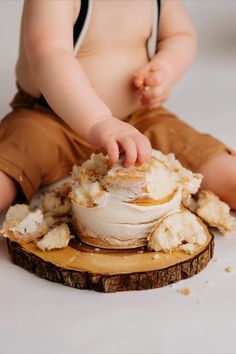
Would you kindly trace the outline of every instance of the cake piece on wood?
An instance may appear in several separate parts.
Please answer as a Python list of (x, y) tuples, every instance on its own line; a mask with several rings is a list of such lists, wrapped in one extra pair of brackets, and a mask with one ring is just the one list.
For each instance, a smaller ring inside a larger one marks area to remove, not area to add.
[(230, 215), (230, 207), (224, 202), (219, 199), (220, 198), (210, 191), (202, 190), (198, 194), (196, 214), (204, 220), (209, 226), (217, 228), (222, 233), (235, 230), (236, 223), (234, 217)]
[(37, 209), (33, 211), (30, 210), (29, 206), (22, 204), (16, 204), (15, 206), (11, 206), (8, 210), (5, 220), (3, 224), (3, 228), (1, 232), (5, 238), (6, 237), (14, 241), (17, 241), (21, 243), (28, 243), (36, 240), (43, 236), (47, 231), (47, 227), (42, 213), (40, 209)]
[(179, 247), (185, 252), (192, 254), (194, 251), (196, 245), (204, 245), (207, 239), (204, 227), (199, 221), (196, 215), (187, 210), (183, 210), (178, 212), (172, 213), (164, 217), (156, 223), (148, 238), (148, 245), (149, 249), (156, 251), (172, 251)]
[(62, 224), (50, 230), (44, 237), (39, 240), (36, 244), (38, 248), (44, 251), (48, 251), (54, 249), (61, 249), (67, 247), (71, 237), (69, 228), (67, 224)]

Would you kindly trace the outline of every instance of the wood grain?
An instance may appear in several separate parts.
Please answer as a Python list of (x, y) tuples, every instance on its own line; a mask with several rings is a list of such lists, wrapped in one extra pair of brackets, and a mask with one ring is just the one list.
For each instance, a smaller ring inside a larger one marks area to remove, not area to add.
[(41, 251), (32, 243), (24, 245), (8, 240), (8, 247), (13, 263), (33, 273), (42, 278), (68, 286), (80, 289), (90, 289), (101, 292), (110, 293), (119, 291), (142, 290), (162, 287), (193, 276), (203, 270), (211, 259), (213, 255), (214, 241), (213, 235), (206, 228), (207, 238), (207, 243), (203, 246), (198, 246), (194, 255), (187, 254), (180, 250), (170, 253), (155, 252), (149, 251), (145, 248), (125, 250), (112, 250), (98, 249), (75, 240), (72, 241), (68, 247), (62, 250), (57, 250), (46, 252)]

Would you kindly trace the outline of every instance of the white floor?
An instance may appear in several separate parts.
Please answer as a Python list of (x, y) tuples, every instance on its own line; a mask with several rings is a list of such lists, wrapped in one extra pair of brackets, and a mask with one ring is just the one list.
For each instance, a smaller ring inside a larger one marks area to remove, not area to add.
[[(0, 353), (224, 353), (236, 353), (235, 335), (236, 299), (236, 234), (231, 234), (224, 237), (216, 236), (215, 258), (204, 271), (191, 279), (180, 282), (174, 287), (138, 292), (120, 293), (108, 295), (87, 291), (76, 290), (42, 280), (12, 264), (7, 252), (5, 239), (0, 241)], [(236, 112), (236, 1), (218, 0), (185, 0), (186, 4), (198, 29), (199, 35), (199, 50), (197, 59), (192, 69), (178, 85), (168, 106), (193, 125), (202, 130), (211, 132), (235, 148)], [(1, 80), (0, 115), (3, 116), (8, 111), (8, 103), (14, 91), (14, 76), (13, 70), (17, 52), (18, 31), (22, 1), (1, 0), (0, 5), (0, 76)], [(176, 291), (188, 286), (192, 291), (192, 296), (186, 297)], [(224, 272), (225, 267), (231, 265), (235, 271), (231, 273)]]

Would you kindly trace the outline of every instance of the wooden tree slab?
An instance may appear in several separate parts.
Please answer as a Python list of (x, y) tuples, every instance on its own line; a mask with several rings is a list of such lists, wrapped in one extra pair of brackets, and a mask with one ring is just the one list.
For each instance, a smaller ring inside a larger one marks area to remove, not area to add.
[(194, 255), (187, 254), (180, 250), (170, 253), (151, 252), (144, 248), (128, 250), (113, 250), (97, 249), (78, 241), (73, 240), (67, 248), (60, 250), (55, 250), (47, 252), (40, 251), (33, 243), (24, 245), (8, 240), (8, 247), (13, 263), (14, 263), (42, 278), (76, 288), (83, 289), (92, 289), (97, 291), (109, 293), (118, 291), (141, 290), (162, 287), (193, 276), (205, 268), (213, 255), (214, 241), (213, 237), (206, 227), (207, 240), (206, 244), (198, 247)]

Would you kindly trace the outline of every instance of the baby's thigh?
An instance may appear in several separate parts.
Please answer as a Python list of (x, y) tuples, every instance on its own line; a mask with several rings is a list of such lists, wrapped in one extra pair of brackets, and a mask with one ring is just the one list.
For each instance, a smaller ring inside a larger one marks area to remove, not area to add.
[(183, 166), (192, 170), (192, 171), (199, 172), (202, 166), (217, 156), (224, 154), (233, 154), (233, 151), (222, 142), (209, 134), (200, 132), (185, 122), (169, 111), (162, 107), (161, 108), (150, 110), (141, 110), (133, 114), (130, 119), (130, 123), (133, 125), (149, 138), (153, 148), (161, 151), (164, 153), (174, 153), (177, 159), (181, 162)]
[(18, 109), (9, 114), (0, 124), (0, 170), (6, 173), (18, 182), (25, 196), (30, 199), (40, 186), (49, 184), (69, 174), (73, 164), (82, 162), (88, 156), (91, 151), (88, 147), (84, 146), (75, 133), (61, 120), (52, 113), (42, 110)]

